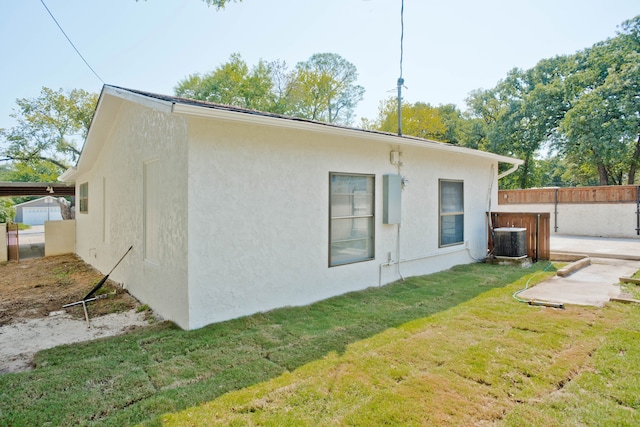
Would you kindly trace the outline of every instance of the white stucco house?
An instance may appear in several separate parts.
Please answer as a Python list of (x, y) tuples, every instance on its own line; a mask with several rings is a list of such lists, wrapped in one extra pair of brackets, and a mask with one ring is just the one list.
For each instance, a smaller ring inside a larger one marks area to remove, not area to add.
[(187, 329), (288, 305), (303, 305), (347, 292), (386, 284), (406, 276), (427, 274), (487, 256), (487, 212), (492, 199), (497, 200), (498, 163), (507, 163), (515, 171), (521, 160), (432, 141), (362, 130), (109, 86), (104, 87), (77, 167), (67, 170), (60, 180), (76, 183), (76, 254), (103, 272), (108, 272), (132, 244), (134, 250), (110, 276), (165, 318)]

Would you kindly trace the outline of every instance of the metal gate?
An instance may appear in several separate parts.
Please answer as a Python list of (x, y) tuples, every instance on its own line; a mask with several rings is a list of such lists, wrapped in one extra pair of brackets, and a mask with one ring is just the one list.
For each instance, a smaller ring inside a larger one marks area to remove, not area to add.
[(14, 261), (19, 261), (19, 245), (18, 228), (18, 224), (7, 224), (7, 236), (8, 258), (9, 261), (16, 260)]

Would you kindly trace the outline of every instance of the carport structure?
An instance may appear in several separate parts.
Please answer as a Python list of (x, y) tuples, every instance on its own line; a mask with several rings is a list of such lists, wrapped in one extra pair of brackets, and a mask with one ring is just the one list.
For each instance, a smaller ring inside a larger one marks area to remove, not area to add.
[(76, 186), (58, 182), (54, 183), (34, 182), (0, 182), (0, 197), (33, 196), (75, 196), (75, 187)]

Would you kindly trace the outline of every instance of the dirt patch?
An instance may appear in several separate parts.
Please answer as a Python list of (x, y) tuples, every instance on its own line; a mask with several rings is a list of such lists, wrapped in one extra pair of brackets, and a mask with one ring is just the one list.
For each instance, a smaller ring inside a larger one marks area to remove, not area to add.
[[(0, 326), (5, 325), (18, 318), (45, 318), (52, 312), (62, 310), (63, 305), (80, 300), (105, 276), (74, 255), (62, 255), (0, 264)], [(96, 294), (109, 294), (107, 298), (88, 305), (92, 317), (135, 308), (139, 303), (125, 291), (109, 279)], [(65, 310), (74, 318), (84, 318), (84, 313), (81, 305)]]
[(0, 359), (0, 373), (21, 371), (31, 368), (33, 355), (40, 350), (60, 345), (120, 334), (132, 328), (146, 325), (149, 311), (139, 310), (140, 303), (110, 279), (96, 294), (105, 297), (87, 305), (90, 318), (90, 328), (86, 323), (82, 305), (62, 309), (63, 305), (80, 300), (105, 276), (72, 254), (0, 264)]

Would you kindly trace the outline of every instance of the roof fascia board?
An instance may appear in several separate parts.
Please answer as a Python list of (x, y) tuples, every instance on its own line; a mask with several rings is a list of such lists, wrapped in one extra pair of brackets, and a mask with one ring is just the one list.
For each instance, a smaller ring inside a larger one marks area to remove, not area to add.
[(46, 199), (55, 200), (55, 197), (51, 196), (41, 196), (39, 198), (14, 205), (14, 208), (21, 207), (28, 207), (28, 205), (32, 204), (36, 204)]
[(84, 165), (87, 161), (92, 162), (94, 157), (98, 155), (102, 148), (102, 143), (97, 146), (89, 141), (96, 139), (102, 141), (105, 139), (95, 135), (105, 132), (110, 132), (111, 122), (104, 123), (96, 121), (96, 118), (100, 117), (100, 112), (107, 108), (105, 104), (112, 106), (111, 100), (115, 99), (123, 101), (127, 101), (168, 114), (172, 112), (172, 102), (157, 99), (139, 94), (112, 86), (104, 85), (100, 95), (92, 123), (84, 143), (81, 155), (77, 163), (75, 168), (69, 169), (59, 176), (58, 180), (72, 183), (78, 170), (82, 170)]
[(173, 103), (173, 113), (191, 116), (233, 121), (249, 124), (254, 124), (300, 130), (313, 131), (328, 134), (353, 138), (357, 138), (384, 143), (402, 146), (410, 146), (484, 158), (499, 162), (519, 165), (524, 162), (519, 159), (482, 151), (434, 141), (413, 139), (400, 136), (339, 127), (326, 124), (308, 122), (241, 112), (229, 111), (206, 107), (177, 103)]
[(172, 102), (158, 99), (146, 96), (112, 86), (105, 85), (103, 90), (104, 94), (113, 96), (138, 104), (145, 106), (149, 108), (163, 112), (168, 114), (172, 112)]
[(75, 176), (77, 171), (77, 167), (71, 167), (66, 170), (59, 176), (57, 177), (58, 181), (68, 183), (74, 183), (75, 181)]

